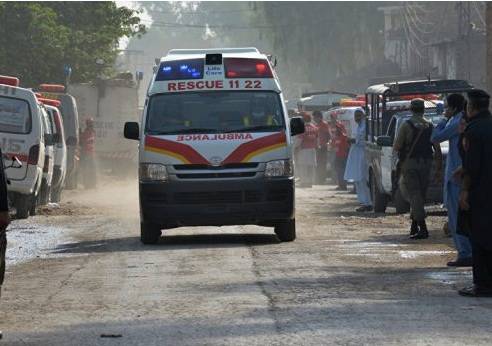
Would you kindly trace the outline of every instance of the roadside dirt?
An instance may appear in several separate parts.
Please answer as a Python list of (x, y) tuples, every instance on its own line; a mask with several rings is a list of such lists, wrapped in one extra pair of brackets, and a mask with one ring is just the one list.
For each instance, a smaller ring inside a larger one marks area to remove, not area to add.
[[(311, 345), (330, 344), (341, 345), (378, 344), (487, 345), (492, 343), (492, 301), (485, 299), (466, 299), (456, 295), (456, 289), (471, 282), (470, 270), (446, 268), (445, 263), (455, 256), (450, 240), (441, 230), (445, 217), (437, 206), (430, 208), (429, 226), (431, 235), (429, 239), (416, 242), (408, 239), (408, 216), (397, 215), (390, 209), (386, 215), (355, 214), (355, 196), (326, 186), (297, 190), (297, 211), (298, 239), (291, 243), (279, 243), (271, 229), (251, 226), (183, 228), (167, 231), (157, 246), (143, 246), (139, 241), (137, 187), (134, 181), (104, 183), (98, 190), (68, 192), (61, 207), (52, 206), (30, 221), (31, 232), (52, 226), (60, 237), (39, 247), (39, 255), (22, 260), (9, 262), (7, 279), (2, 295), (0, 328), (6, 334), (0, 344), (17, 345), (209, 345)], [(25, 229), (26, 223), (15, 221), (9, 236), (13, 239)], [(11, 244), (30, 241), (28, 233)]]

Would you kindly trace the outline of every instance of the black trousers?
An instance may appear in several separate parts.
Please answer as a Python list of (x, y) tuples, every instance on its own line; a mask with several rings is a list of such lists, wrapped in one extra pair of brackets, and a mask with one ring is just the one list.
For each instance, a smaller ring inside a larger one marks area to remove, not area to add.
[(0, 296), (1, 294), (1, 287), (3, 283), (4, 279), (5, 271), (5, 259), (7, 243), (6, 234), (5, 230), (0, 230)]
[(473, 283), (477, 286), (483, 288), (492, 290), (492, 251), (486, 249), (478, 243), (476, 241), (472, 241), (473, 272)]
[(338, 187), (345, 189), (346, 189), (347, 185), (347, 183), (344, 179), (344, 175), (346, 166), (347, 158), (335, 157), (334, 162), (334, 164), (337, 176), (337, 181)]
[(327, 174), (327, 167), (328, 153), (326, 148), (321, 148), (323, 149), (317, 149), (316, 152), (316, 165), (315, 180), (316, 184), (323, 184), (326, 182)]

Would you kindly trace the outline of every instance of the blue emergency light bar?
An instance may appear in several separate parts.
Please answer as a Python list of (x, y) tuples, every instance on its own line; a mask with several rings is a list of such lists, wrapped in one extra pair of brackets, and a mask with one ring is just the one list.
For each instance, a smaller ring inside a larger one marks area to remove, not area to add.
[(162, 62), (159, 67), (156, 78), (156, 81), (178, 80), (201, 79), (203, 78), (204, 70), (204, 59), (191, 59), (189, 60), (185, 60)]

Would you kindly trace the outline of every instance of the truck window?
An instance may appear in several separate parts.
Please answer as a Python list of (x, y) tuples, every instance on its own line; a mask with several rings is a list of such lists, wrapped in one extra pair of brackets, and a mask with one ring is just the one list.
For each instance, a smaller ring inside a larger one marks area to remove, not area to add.
[(161, 94), (153, 96), (149, 102), (145, 131), (150, 134), (209, 133), (219, 133), (243, 131), (256, 131), (260, 132), (277, 131), (285, 128), (283, 112), (279, 95), (274, 92), (221, 91), (217, 92), (204, 92), (173, 94)]
[(29, 104), (27, 101), (21, 99), (6, 97), (0, 97), (0, 132), (19, 134), (27, 134), (31, 132), (32, 122), (31, 112)]

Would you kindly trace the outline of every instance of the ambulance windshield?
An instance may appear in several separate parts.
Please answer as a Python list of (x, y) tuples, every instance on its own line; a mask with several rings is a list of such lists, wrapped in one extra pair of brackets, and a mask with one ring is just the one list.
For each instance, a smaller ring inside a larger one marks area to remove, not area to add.
[(250, 132), (272, 132), (279, 131), (285, 128), (280, 98), (276, 92), (258, 91), (253, 92), (245, 91), (216, 91), (214, 92), (192, 92), (176, 94), (163, 94), (155, 95), (150, 99), (146, 124), (146, 133), (155, 135), (162, 134), (203, 133)]
[(30, 133), (32, 124), (30, 108), (27, 101), (15, 98), (5, 97), (0, 97), (0, 132), (20, 134), (26, 134)]

